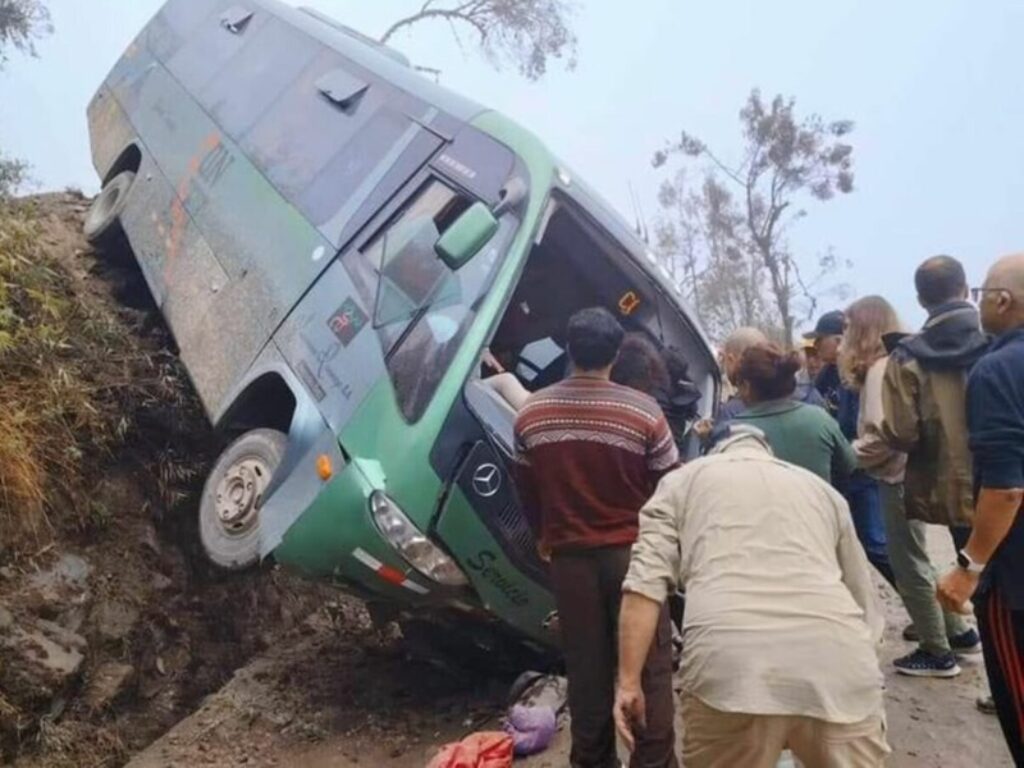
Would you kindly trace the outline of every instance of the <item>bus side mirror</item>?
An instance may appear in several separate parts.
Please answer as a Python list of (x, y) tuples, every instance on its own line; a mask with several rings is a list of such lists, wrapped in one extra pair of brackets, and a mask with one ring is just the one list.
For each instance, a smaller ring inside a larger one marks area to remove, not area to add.
[(483, 202), (477, 202), (462, 214), (444, 233), (434, 247), (438, 256), (449, 269), (456, 271), (467, 264), (490, 240), (498, 230), (499, 225), (495, 216)]

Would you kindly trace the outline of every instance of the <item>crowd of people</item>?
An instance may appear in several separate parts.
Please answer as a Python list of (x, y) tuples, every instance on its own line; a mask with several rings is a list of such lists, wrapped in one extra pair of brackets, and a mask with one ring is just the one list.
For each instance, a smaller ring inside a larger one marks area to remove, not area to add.
[[(879, 650), (883, 626), (870, 575), (872, 567), (898, 591), (910, 620), (902, 636), (917, 647), (893, 662), (901, 675), (949, 678), (959, 674), (962, 656), (983, 652), (992, 695), (978, 705), (997, 714), (1015, 765), (1024, 766), (1024, 334), (1024, 258), (1023, 253), (997, 261), (981, 287), (969, 291), (963, 265), (947, 255), (926, 260), (915, 273), (917, 296), (929, 317), (920, 332), (907, 333), (887, 300), (872, 295), (821, 317), (800, 351), (785, 350), (756, 328), (737, 329), (721, 348), (721, 366), (730, 392), (713, 420), (698, 421), (686, 435), (664, 415), (672, 407), (695, 411), (694, 390), (674, 386), (685, 379), (685, 360), (673, 361), (642, 336), (626, 333), (614, 315), (602, 308), (585, 309), (571, 318), (566, 336), (572, 371), (564, 381), (534, 393), (516, 392), (516, 485), (551, 573), (567, 664), (573, 767), (618, 767), (616, 730), (639, 767), (677, 766), (670, 603), (683, 594), (681, 667), (682, 757), (687, 768), (772, 768), (787, 748), (808, 768), (882, 766), (888, 753)], [(957, 566), (941, 577), (928, 552), (929, 526), (947, 529), (957, 553)], [(702, 457), (682, 463), (678, 447), (699, 439)]]

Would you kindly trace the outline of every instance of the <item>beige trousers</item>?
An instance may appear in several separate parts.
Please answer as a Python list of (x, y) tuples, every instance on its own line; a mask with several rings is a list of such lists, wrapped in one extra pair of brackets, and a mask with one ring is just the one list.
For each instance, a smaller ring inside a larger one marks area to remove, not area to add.
[(881, 714), (853, 724), (836, 724), (808, 717), (753, 715), (723, 712), (708, 706), (694, 696), (686, 696), (682, 702), (683, 738), (683, 762), (689, 768), (775, 768), (783, 750), (789, 749), (806, 768), (881, 768), (890, 750), (886, 741), (884, 720)]

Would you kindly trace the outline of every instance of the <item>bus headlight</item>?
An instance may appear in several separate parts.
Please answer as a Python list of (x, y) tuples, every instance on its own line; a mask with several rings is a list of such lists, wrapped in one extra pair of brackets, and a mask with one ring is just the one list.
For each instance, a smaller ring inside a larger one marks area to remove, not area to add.
[(459, 587), (468, 585), (468, 580), (457, 564), (445, 553), (428, 539), (409, 519), (395, 502), (382, 492), (376, 491), (370, 496), (370, 508), (373, 519), (378, 529), (383, 536), (404, 558), (415, 569), (424, 576), (437, 583), (448, 586)]

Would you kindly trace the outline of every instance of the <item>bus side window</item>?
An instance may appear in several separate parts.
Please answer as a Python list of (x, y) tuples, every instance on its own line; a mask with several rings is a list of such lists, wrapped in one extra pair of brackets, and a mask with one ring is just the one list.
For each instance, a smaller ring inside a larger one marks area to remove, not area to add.
[(406, 417), (414, 422), (421, 415), (439, 383), (493, 278), (516, 222), (506, 216), (494, 241), (456, 274), (449, 270), (433, 250), (438, 238), (474, 202), (436, 179), (427, 181), (399, 214), (382, 227), (364, 247), (348, 251), (342, 259), (367, 305), (373, 307), (374, 324), (383, 348), (399, 403)]
[[(395, 317), (393, 310), (380, 314), (381, 280), (383, 275), (417, 305), (429, 299), (429, 292), (435, 282), (443, 277), (444, 266), (432, 251), (433, 242), (428, 253), (421, 248), (408, 248), (396, 254), (403, 231), (418, 221), (428, 219), (435, 223), (437, 237), (458, 217), (451, 212), (465, 210), (471, 202), (437, 180), (431, 180), (423, 186), (401, 212), (380, 229), (372, 239), (360, 249), (348, 252), (343, 258), (346, 267), (355, 280), (364, 301), (374, 309), (374, 318), (386, 355), (402, 334), (418, 306), (402, 317)], [(384, 301), (394, 297), (385, 288)]]

